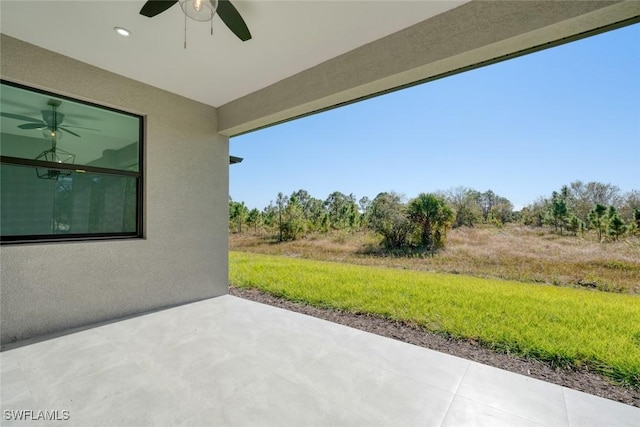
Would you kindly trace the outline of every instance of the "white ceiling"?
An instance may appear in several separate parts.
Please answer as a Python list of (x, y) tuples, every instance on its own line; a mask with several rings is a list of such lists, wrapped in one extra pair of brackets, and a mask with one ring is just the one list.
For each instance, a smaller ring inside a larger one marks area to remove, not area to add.
[[(213, 19), (214, 35), (210, 36), (210, 24), (187, 20), (187, 48), (184, 49), (184, 16), (178, 4), (152, 19), (138, 14), (145, 0), (93, 0), (71, 1), (47, 0), (0, 0), (0, 31), (8, 35), (119, 74), (216, 107), (220, 106), (353, 49), (463, 4), (469, 0), (445, 1), (296, 0), (291, 1), (251, 0), (232, 0), (252, 32), (253, 39), (243, 43), (231, 33), (217, 16)], [(116, 26), (127, 28), (132, 34), (128, 39), (118, 35), (112, 30)]]

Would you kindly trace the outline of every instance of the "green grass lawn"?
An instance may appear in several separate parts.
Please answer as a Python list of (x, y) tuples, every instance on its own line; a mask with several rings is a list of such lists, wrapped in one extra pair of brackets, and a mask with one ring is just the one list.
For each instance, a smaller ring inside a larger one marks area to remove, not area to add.
[(230, 256), (230, 284), (239, 287), (254, 287), (283, 298), (320, 307), (373, 314), (418, 325), (431, 331), (461, 338), (476, 340), (491, 348), (534, 358), (562, 366), (588, 367), (620, 382), (640, 387), (640, 296), (617, 294), (511, 281), (486, 279), (454, 274), (442, 274), (289, 258), (231, 251)]

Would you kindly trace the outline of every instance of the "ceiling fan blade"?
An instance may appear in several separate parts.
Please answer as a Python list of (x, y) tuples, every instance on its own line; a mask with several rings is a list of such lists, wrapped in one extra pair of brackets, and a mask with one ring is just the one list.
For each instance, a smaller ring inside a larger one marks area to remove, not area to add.
[(78, 126), (70, 125), (60, 125), (59, 128), (64, 128), (62, 129), (70, 128), (87, 130), (99, 132), (101, 132), (101, 130), (99, 129), (90, 128)]
[(22, 115), (3, 112), (0, 112), (0, 116), (2, 116), (19, 120), (36, 123), (42, 123), (42, 119), (37, 119)]
[(80, 135), (72, 131), (62, 127), (58, 127), (58, 129), (71, 134), (77, 137), (80, 137)]
[(18, 124), (18, 128), (23, 129), (39, 129), (44, 128), (47, 126), (46, 123), (41, 122), (39, 123), (30, 123), (19, 125)]
[(229, 0), (219, 0), (216, 12), (229, 29), (239, 38), (243, 41), (246, 41), (252, 38), (249, 29), (241, 16), (235, 7), (231, 4)]
[(163, 12), (179, 1), (177, 0), (150, 0), (145, 3), (140, 11), (140, 14), (147, 17), (153, 17)]

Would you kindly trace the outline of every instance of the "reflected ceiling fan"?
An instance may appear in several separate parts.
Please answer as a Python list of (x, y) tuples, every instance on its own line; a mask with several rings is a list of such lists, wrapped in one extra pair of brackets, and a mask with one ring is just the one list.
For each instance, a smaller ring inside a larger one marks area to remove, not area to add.
[(23, 115), (4, 112), (0, 112), (0, 116), (28, 122), (17, 126), (23, 130), (35, 129), (42, 130), (45, 137), (49, 139), (60, 139), (64, 132), (79, 137), (81, 136), (68, 128), (74, 128), (95, 131), (100, 131), (97, 129), (62, 124), (66, 115), (57, 111), (62, 102), (58, 100), (52, 99), (47, 102), (51, 109), (41, 111), (42, 119), (38, 119)]
[(200, 21), (209, 21), (213, 19), (214, 14), (218, 14), (227, 27), (242, 41), (247, 41), (252, 37), (246, 24), (236, 8), (231, 4), (229, 0), (149, 0), (144, 5), (140, 11), (141, 15), (151, 18), (163, 12), (173, 6), (174, 4), (179, 3), (185, 15), (192, 19)]

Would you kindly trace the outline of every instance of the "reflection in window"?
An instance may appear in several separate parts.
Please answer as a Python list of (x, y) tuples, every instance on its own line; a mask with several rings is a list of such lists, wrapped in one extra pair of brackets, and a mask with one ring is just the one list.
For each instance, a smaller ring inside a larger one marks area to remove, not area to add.
[(0, 103), (0, 152), (2, 162), (0, 172), (1, 233), (3, 243), (49, 240), (71, 240), (89, 238), (142, 237), (142, 165), (142, 117), (34, 90), (3, 81)]

